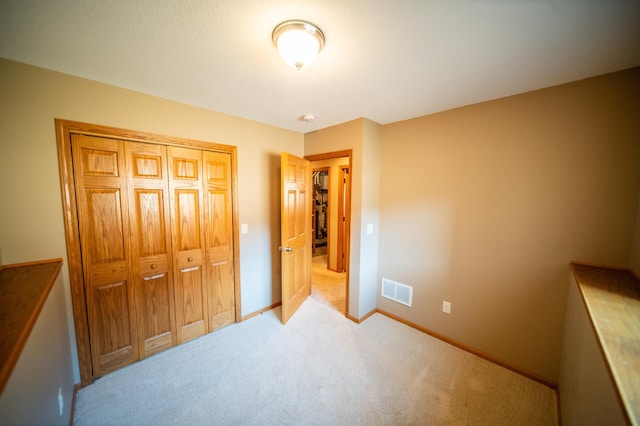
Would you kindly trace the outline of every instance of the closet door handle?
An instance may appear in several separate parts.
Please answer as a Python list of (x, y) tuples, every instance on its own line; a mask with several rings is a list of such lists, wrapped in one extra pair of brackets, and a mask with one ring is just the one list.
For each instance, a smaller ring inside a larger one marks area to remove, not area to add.
[(184, 272), (182, 273), (198, 270), (199, 268), (199, 266), (193, 266), (195, 267), (191, 267), (180, 269), (180, 272)]
[(165, 273), (160, 273), (162, 274), (158, 274), (144, 277), (143, 278), (144, 281), (148, 281), (161, 278), (165, 276), (167, 274)]
[(214, 266), (220, 266), (228, 263), (228, 261), (219, 261), (217, 262), (212, 262), (211, 265)]
[(289, 252), (293, 251), (293, 248), (289, 247), (288, 246), (283, 249), (280, 245), (279, 250), (280, 252), (285, 251), (285, 252)]

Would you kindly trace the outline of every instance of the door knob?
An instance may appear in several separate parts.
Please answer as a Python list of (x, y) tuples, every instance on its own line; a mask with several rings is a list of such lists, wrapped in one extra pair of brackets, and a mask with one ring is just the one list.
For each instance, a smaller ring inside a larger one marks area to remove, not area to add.
[(284, 251), (281, 245), (280, 247), (279, 245), (279, 251), (281, 252), (283, 251), (289, 252), (293, 251), (293, 248), (289, 247), (288, 246), (284, 248)]

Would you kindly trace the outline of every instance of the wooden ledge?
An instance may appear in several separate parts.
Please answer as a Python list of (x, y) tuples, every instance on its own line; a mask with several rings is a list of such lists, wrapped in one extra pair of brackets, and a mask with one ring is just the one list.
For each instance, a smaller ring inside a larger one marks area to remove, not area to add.
[(1, 393), (10, 376), (51, 289), (57, 278), (62, 265), (61, 258), (43, 261), (10, 265), (0, 267), (0, 393)]
[(640, 425), (640, 353), (640, 280), (629, 270), (572, 262), (571, 267), (582, 296), (598, 342), (620, 399), (621, 404), (628, 417), (630, 424)]

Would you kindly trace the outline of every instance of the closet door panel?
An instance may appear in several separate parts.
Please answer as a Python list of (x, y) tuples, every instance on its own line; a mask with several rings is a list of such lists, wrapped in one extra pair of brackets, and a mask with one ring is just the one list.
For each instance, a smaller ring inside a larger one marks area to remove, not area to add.
[(171, 321), (172, 312), (168, 307), (168, 300), (173, 297), (169, 289), (171, 287), (166, 273), (160, 273), (141, 278), (142, 280), (137, 296), (138, 310), (144, 314), (139, 316), (141, 319), (138, 324), (140, 333), (142, 337), (141, 348), (141, 358), (152, 355), (167, 349), (175, 345), (172, 338), (173, 334), (173, 321)]
[(176, 188), (174, 193), (175, 195), (175, 212), (177, 239), (179, 243), (177, 248), (181, 251), (196, 249), (201, 248), (201, 236), (200, 205), (201, 191), (198, 189), (182, 189)]
[[(97, 285), (92, 287), (91, 303), (93, 307), (90, 315), (93, 321), (93, 348), (97, 349), (96, 353), (98, 369), (94, 369), (94, 376), (98, 377), (129, 364), (135, 360), (131, 343), (132, 339), (130, 331), (130, 324), (132, 319), (129, 314), (128, 301), (127, 280), (122, 280), (103, 285)], [(102, 330), (97, 334), (95, 330)]]
[(180, 277), (180, 286), (178, 290), (180, 299), (182, 303), (179, 315), (179, 324), (181, 325), (182, 341), (187, 341), (206, 333), (203, 308), (202, 282), (201, 278), (202, 274), (200, 266), (186, 268), (181, 269), (179, 273)]
[(168, 147), (169, 165), (169, 180), (171, 195), (171, 217), (175, 272), (174, 285), (176, 306), (177, 338), (180, 343), (190, 340), (207, 332), (208, 327), (206, 291), (203, 285), (206, 279), (203, 263), (204, 231), (202, 227), (203, 212), (201, 207), (203, 203), (202, 184), (202, 155), (199, 150), (184, 148)]
[(91, 260), (94, 265), (102, 265), (125, 260), (125, 246), (121, 200), (121, 192), (119, 188), (85, 188), (83, 196), (88, 214), (85, 218), (87, 225), (85, 231)]
[(176, 342), (174, 303), (172, 272), (169, 261), (171, 254), (167, 166), (166, 147), (150, 144), (129, 142), (125, 144), (130, 192), (131, 220), (130, 236), (131, 248), (131, 264), (135, 294), (140, 357), (143, 358), (174, 346)]
[(75, 172), (79, 229), (90, 339), (93, 376), (98, 377), (132, 362), (138, 358), (137, 335), (135, 324), (135, 312), (128, 260), (129, 247), (126, 243), (128, 220), (127, 187), (123, 172), (125, 168), (123, 141), (83, 135), (72, 135), (72, 149)]
[(207, 275), (212, 286), (209, 292), (210, 331), (223, 327), (234, 322), (235, 318), (233, 279), (233, 273), (232, 262), (224, 259), (219, 261), (214, 261), (209, 263)]
[(206, 213), (205, 228), (207, 282), (209, 326), (209, 332), (235, 322), (234, 272), (233, 267), (233, 233), (231, 183), (231, 155), (224, 153), (218, 153), (203, 151), (204, 169), (204, 183), (206, 190), (206, 200), (205, 209)]

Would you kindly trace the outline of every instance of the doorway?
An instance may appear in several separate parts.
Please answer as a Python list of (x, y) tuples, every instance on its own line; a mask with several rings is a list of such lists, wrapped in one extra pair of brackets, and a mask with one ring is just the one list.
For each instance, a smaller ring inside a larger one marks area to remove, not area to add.
[(348, 312), (348, 274), (350, 215), (350, 182), (351, 150), (308, 156), (304, 157), (311, 162), (313, 182), (312, 213), (313, 234), (312, 252), (311, 293), (315, 298), (339, 311), (346, 316)]
[(312, 254), (316, 256), (327, 254), (328, 246), (328, 232), (330, 224), (329, 211), (329, 191), (330, 167), (314, 168), (312, 163), (313, 204), (312, 209)]

